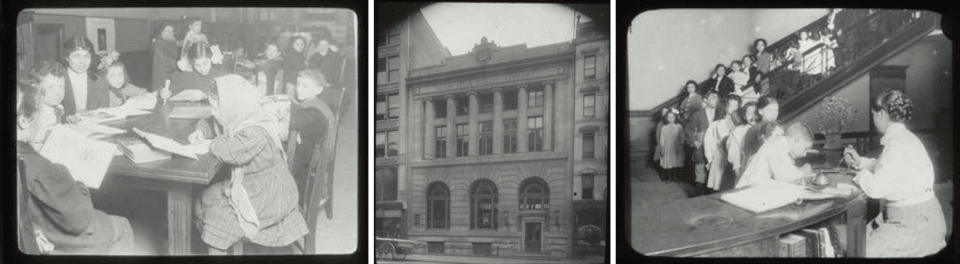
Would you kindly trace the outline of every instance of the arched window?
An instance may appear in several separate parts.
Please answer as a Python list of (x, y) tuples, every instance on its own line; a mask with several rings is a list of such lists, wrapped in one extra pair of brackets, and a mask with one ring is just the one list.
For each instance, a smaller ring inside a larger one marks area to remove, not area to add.
[(545, 210), (549, 209), (549, 188), (545, 181), (537, 177), (531, 177), (523, 181), (520, 186), (520, 210)]
[(444, 229), (448, 228), (449, 212), (449, 207), (450, 193), (448, 187), (443, 182), (433, 182), (427, 187), (427, 229)]
[(498, 201), (496, 185), (491, 181), (487, 179), (481, 179), (476, 181), (472, 184), (470, 196), (471, 206), (471, 229), (497, 229), (497, 205)]

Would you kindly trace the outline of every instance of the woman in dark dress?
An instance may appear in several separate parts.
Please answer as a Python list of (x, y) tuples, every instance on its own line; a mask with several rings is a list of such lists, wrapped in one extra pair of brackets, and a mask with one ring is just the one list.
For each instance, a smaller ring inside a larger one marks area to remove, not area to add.
[(161, 25), (159, 35), (154, 39), (152, 48), (153, 52), (152, 87), (154, 91), (160, 90), (165, 86), (167, 81), (173, 73), (177, 72), (177, 67), (176, 62), (179, 58), (179, 45), (174, 36), (174, 26), (170, 24), (165, 24)]
[(80, 120), (76, 114), (91, 110), (109, 106), (109, 89), (105, 80), (91, 70), (94, 51), (92, 42), (88, 39), (84, 37), (74, 37), (67, 40), (64, 44), (61, 54), (65, 54), (64, 61), (67, 69), (64, 98), (63, 103), (65, 120), (72, 123)]

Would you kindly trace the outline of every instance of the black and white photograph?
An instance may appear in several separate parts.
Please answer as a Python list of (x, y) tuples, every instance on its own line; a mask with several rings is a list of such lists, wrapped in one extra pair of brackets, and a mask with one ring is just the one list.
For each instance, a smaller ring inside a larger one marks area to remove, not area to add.
[(426, 5), (379, 3), (375, 45), (374, 132), (373, 177), (375, 203), (372, 251), (379, 263), (604, 263), (609, 246), (609, 231), (610, 129), (610, 50), (609, 5), (442, 3)]
[(358, 18), (354, 10), (342, 8), (271, 8), (211, 7), (203, 8), (51, 8), (22, 10), (16, 21), (16, 98), (17, 195), (16, 200), (17, 246), (26, 255), (161, 256), (258, 255), (343, 255), (356, 253), (361, 241), (358, 234), (367, 219), (360, 219), (358, 132)]
[(948, 254), (953, 228), (955, 167), (953, 63), (954, 44), (944, 32), (941, 13), (924, 10), (849, 8), (756, 9), (690, 9), (653, 9), (635, 15), (626, 30), (626, 82), (628, 156), (620, 183), (628, 191), (624, 230), (632, 250), (647, 257), (782, 258), (917, 258)]

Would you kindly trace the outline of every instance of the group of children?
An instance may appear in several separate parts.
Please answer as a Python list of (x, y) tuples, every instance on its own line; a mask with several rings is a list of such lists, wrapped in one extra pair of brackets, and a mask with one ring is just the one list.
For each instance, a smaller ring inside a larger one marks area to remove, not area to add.
[[(209, 143), (211, 154), (223, 161), (231, 173), (230, 179), (210, 184), (196, 204), (197, 227), (211, 254), (221, 254), (242, 239), (259, 246), (259, 254), (293, 254), (292, 244), (309, 232), (299, 203), (318, 145), (326, 137), (328, 122), (340, 106), (339, 93), (323, 93), (331, 84), (321, 69), (301, 67), (287, 74), (291, 107), (289, 116), (279, 117), (259, 107), (267, 95), (256, 87), (256, 79), (231, 73), (214, 64), (215, 54), (203, 36), (187, 33), (190, 37), (183, 41), (183, 63), (165, 79), (159, 93), (160, 99), (166, 99), (183, 90), (200, 90), (206, 94), (214, 115), (197, 123), (197, 131), (189, 136), (190, 143)], [(32, 198), (29, 208), (43, 252), (51, 254), (127, 254), (132, 246), (132, 231), (126, 218), (107, 215), (93, 207), (88, 190), (61, 165), (52, 163), (37, 153), (52, 128), (58, 124), (82, 122), (77, 114), (102, 108), (121, 106), (128, 98), (149, 94), (146, 89), (131, 84), (124, 64), (114, 61), (95, 71), (91, 62), (94, 52), (92, 43), (84, 37), (73, 37), (63, 45), (64, 62), (44, 61), (35, 64), (29, 76), (23, 76), (18, 83), (18, 155), (26, 167), (26, 185)], [(266, 56), (277, 58), (276, 44), (270, 44)], [(293, 40), (293, 45), (301, 49), (305, 41)], [(164, 40), (173, 32), (164, 26)]]

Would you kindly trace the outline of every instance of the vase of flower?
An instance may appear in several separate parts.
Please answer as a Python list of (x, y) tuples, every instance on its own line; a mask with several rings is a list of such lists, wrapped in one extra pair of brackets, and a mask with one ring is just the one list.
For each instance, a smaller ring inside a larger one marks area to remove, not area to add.
[(819, 132), (823, 134), (825, 138), (823, 149), (842, 149), (841, 137), (844, 131), (849, 131), (857, 121), (856, 116), (857, 111), (847, 99), (839, 96), (831, 96), (823, 99), (819, 107), (819, 111), (815, 117), (817, 121)]

